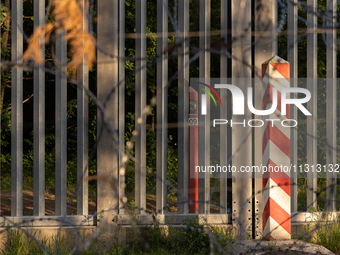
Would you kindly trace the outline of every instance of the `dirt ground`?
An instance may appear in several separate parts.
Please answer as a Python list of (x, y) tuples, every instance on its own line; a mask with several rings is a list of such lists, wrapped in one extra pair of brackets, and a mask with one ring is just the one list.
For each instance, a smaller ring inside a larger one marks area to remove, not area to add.
[[(23, 193), (23, 215), (28, 216), (33, 215), (33, 191), (25, 190)], [(1, 191), (1, 216), (10, 216), (11, 206), (11, 191)], [(55, 195), (50, 193), (45, 193), (45, 215), (55, 215)], [(67, 205), (67, 214), (69, 215), (76, 214), (77, 208), (76, 200), (71, 192), (68, 192), (67, 197), (68, 204)], [(89, 214), (93, 214), (96, 210), (96, 203), (90, 200), (89, 205)]]
[[(11, 216), (11, 191), (1, 191), (1, 216)], [(23, 193), (23, 215), (28, 216), (33, 215), (33, 191), (25, 190)], [(45, 193), (45, 215), (55, 215), (55, 195), (51, 192)], [(67, 215), (73, 215), (77, 214), (77, 208), (76, 197), (73, 192), (67, 191)], [(146, 203), (147, 205), (147, 212), (152, 213), (156, 211), (156, 199), (154, 195), (148, 195)], [(96, 211), (96, 203), (95, 199), (90, 196), (89, 203), (89, 214), (94, 214)], [(176, 212), (177, 208), (175, 205), (175, 201), (168, 201), (168, 212)]]

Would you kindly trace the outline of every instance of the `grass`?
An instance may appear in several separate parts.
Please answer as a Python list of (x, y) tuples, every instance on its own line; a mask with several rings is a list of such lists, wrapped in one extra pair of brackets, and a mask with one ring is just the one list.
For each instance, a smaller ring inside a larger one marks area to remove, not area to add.
[(338, 216), (335, 222), (330, 221), (329, 213), (328, 215), (327, 213), (326, 220), (327, 221), (321, 222), (322, 221), (317, 222), (315, 233), (313, 236), (312, 240), (314, 243), (322, 245), (330, 250), (335, 253), (340, 253), (340, 219)]
[[(133, 240), (124, 250), (122, 246), (114, 245), (110, 251), (106, 250), (96, 238), (90, 248), (81, 247), (82, 251), (77, 254), (94, 254), (117, 254), (120, 252), (125, 255), (140, 254), (203, 254), (210, 254), (210, 240), (209, 236), (206, 232), (205, 226), (198, 224), (197, 218), (186, 222), (187, 229), (174, 227), (169, 227), (165, 228), (161, 227), (156, 223), (153, 227), (142, 227), (140, 230), (141, 235), (135, 235)], [(39, 245), (20, 230), (13, 230), (8, 233), (8, 241), (6, 242), (4, 250), (1, 251), (1, 254), (11, 255), (18, 254), (28, 255), (29, 254), (67, 254), (71, 252), (72, 248), (61, 236), (55, 247), (56, 239), (44, 240)], [(234, 240), (231, 234), (218, 227), (213, 227), (209, 230), (223, 240), (217, 239), (219, 245), (227, 251), (232, 252), (226, 243)], [(214, 254), (222, 254), (218, 249), (217, 245), (214, 245)], [(194, 228), (194, 230), (189, 229)]]
[(321, 218), (320, 214), (316, 214), (316, 209), (312, 207), (310, 219), (309, 223), (302, 232), (303, 233), (295, 237), (298, 239), (323, 246), (336, 254), (340, 254), (340, 217), (336, 216), (335, 220), (331, 218), (332, 214), (327, 212), (323, 213), (322, 218)]
[[(188, 220), (186, 224), (188, 229), (168, 227), (170, 228), (160, 228), (157, 224), (153, 227), (145, 227), (142, 231), (143, 240), (141, 240), (134, 242), (131, 250), (125, 254), (138, 254), (141, 252), (150, 252), (156, 254), (210, 254), (210, 242), (208, 234), (205, 233), (206, 228), (198, 223), (196, 219)], [(232, 241), (233, 239), (230, 234), (225, 234), (221, 228), (212, 228), (211, 232), (223, 238), (219, 243), (222, 247), (227, 248), (226, 241)], [(215, 245), (214, 250), (214, 254), (219, 254), (217, 247)], [(189, 229), (193, 227), (195, 230)]]
[[(19, 229), (15, 229), (8, 231), (7, 239), (4, 250), (1, 251), (1, 254), (7, 255), (22, 254), (28, 255), (32, 254), (67, 254), (71, 252), (71, 247), (63, 245), (65, 240), (61, 235), (58, 240), (58, 242), (54, 236), (50, 239), (46, 239), (42, 240), (39, 244), (29, 236)], [(33, 235), (36, 236), (36, 233)]]
[(313, 241), (317, 244), (318, 244), (322, 245), (330, 250), (335, 253), (338, 254), (340, 253), (340, 225), (339, 221), (335, 223), (326, 222), (324, 226), (322, 226), (317, 230), (316, 231), (316, 236)]

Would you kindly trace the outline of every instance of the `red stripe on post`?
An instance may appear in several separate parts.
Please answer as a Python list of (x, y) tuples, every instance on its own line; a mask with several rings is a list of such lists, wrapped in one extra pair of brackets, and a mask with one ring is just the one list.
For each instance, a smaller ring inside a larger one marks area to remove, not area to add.
[(264, 210), (263, 216), (263, 220), (264, 228), (269, 218), (269, 216), (273, 218), (276, 222), (290, 234), (291, 234), (291, 216), (280, 206), (270, 197), (269, 197), (265, 207)]
[(290, 177), (284, 172), (276, 172), (274, 171), (270, 172), (268, 168), (270, 164), (274, 169), (276, 165), (277, 166), (270, 158), (266, 164), (268, 171), (263, 173), (263, 189), (265, 188), (269, 178), (270, 178), (278, 185), (280, 185), (281, 189), (285, 192), (290, 196)]
[(282, 151), (289, 157), (290, 157), (290, 139), (283, 133), (274, 125), (273, 128), (271, 123), (268, 123), (265, 131), (263, 135), (262, 146), (262, 154), (264, 153), (266, 148), (269, 141), (270, 140), (271, 141)]
[(290, 139), (283, 133), (274, 125), (273, 127), (271, 126), (270, 125), (269, 132), (269, 139), (282, 151), (290, 158)]
[(272, 66), (285, 78), (286, 78), (286, 80), (290, 82), (290, 64), (288, 63), (271, 63)]

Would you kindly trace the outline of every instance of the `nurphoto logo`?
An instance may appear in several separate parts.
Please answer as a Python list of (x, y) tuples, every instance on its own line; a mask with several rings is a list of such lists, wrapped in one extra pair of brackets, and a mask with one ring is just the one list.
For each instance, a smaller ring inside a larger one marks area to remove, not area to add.
[[(256, 109), (253, 102), (254, 94), (252, 86), (247, 88), (246, 97), (243, 92), (238, 86), (230, 84), (225, 84), (218, 80), (209, 84), (199, 81), (193, 82), (195, 92), (200, 90), (204, 92), (200, 94), (199, 100), (200, 108), (200, 115), (203, 116), (207, 115), (208, 107), (208, 97), (209, 95), (216, 107), (217, 105), (223, 106), (222, 99), (217, 91), (226, 90), (231, 93), (232, 105), (232, 115), (245, 115), (245, 99), (247, 104), (248, 109), (252, 114), (260, 116), (269, 116), (274, 113), (278, 108), (279, 116), (285, 116), (285, 119), (274, 118), (254, 119), (246, 119), (236, 122), (232, 119), (212, 118), (212, 126), (229, 124), (231, 127), (236, 125), (254, 127), (261, 127), (265, 125), (265, 122), (271, 122), (273, 127), (275, 121), (280, 121), (282, 127), (296, 127), (298, 123), (297, 120), (289, 118), (289, 109), (290, 105), (294, 105), (296, 107), (306, 116), (310, 116), (312, 115), (303, 104), (307, 103), (311, 98), (311, 92), (305, 88), (297, 87), (291, 87), (279, 86), (286, 81), (281, 81), (281, 79), (277, 79), (276, 86), (271, 86), (268, 95), (262, 95), (263, 99), (267, 96), (266, 100), (270, 101), (270, 107), (262, 109)], [(194, 125), (198, 123), (197, 119), (189, 118), (189, 125)], [(292, 97), (291, 99), (290, 95), (299, 95), (299, 97)], [(217, 102), (218, 99), (219, 105)]]

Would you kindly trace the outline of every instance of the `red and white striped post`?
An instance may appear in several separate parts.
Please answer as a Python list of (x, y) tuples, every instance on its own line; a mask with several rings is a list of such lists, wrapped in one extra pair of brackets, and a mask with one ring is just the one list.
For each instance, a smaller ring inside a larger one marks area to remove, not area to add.
[(291, 239), (291, 213), (290, 184), (290, 174), (287, 170), (290, 166), (290, 128), (282, 126), (282, 121), (290, 119), (290, 110), (288, 104), (286, 108), (286, 116), (281, 115), (281, 89), (285, 87), (290, 87), (290, 63), (277, 56), (275, 56), (262, 64), (262, 76), (263, 80), (262, 95), (262, 104), (263, 110), (270, 109), (273, 102), (273, 88), (277, 88), (277, 107), (274, 113), (264, 117), (265, 123), (263, 127), (263, 152), (263, 166), (266, 166), (267, 172), (263, 173), (263, 231), (263, 236), (269, 236), (270, 240)]
[(198, 202), (199, 198), (198, 185), (198, 172), (196, 172), (195, 167), (198, 166), (198, 92), (190, 86), (189, 88), (189, 102), (190, 106), (189, 111), (189, 153), (190, 157), (189, 164), (189, 170), (190, 174), (189, 183), (189, 208), (190, 212), (198, 213)]

